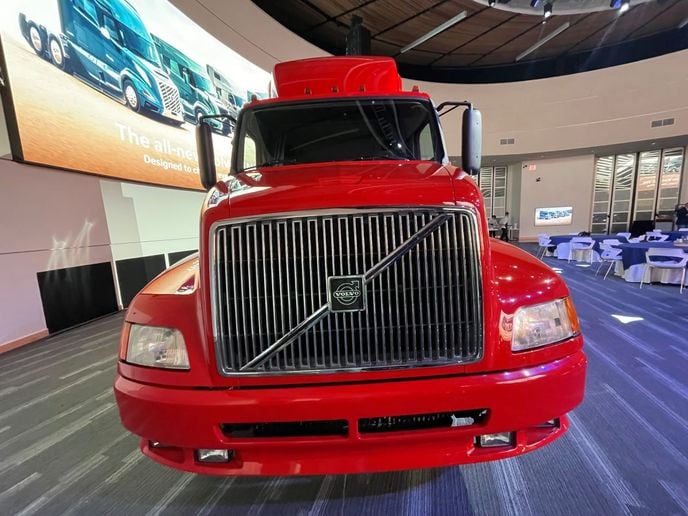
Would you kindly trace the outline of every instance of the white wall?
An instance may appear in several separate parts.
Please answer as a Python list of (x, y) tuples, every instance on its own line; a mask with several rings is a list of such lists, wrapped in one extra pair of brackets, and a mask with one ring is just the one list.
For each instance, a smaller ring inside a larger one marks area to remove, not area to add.
[(43, 331), (46, 327), (36, 276), (36, 272), (111, 261), (107, 223), (101, 196), (98, 178), (19, 164), (6, 160), (0, 160), (0, 286), (0, 351), (2, 345)]
[[(523, 163), (520, 198), (520, 240), (535, 240), (538, 234), (544, 232), (551, 234), (565, 234), (571, 232), (588, 231), (590, 227), (591, 208), (594, 171), (594, 157), (592, 154), (572, 157), (531, 161)], [(535, 227), (535, 207), (564, 207), (573, 206), (573, 225), (557, 226)], [(535, 165), (536, 170), (529, 171), (527, 165)]]
[(204, 193), (125, 183), (93, 176), (19, 164), (8, 160), (0, 160), (0, 290), (0, 352), (2, 346), (47, 331), (36, 274), (44, 271), (91, 264), (145, 256), (198, 249), (199, 215)]
[(197, 249), (199, 241), (199, 218), (201, 206), (205, 194), (201, 192), (179, 190), (110, 180), (101, 180), (100, 185), (108, 226), (113, 257), (115, 260)]

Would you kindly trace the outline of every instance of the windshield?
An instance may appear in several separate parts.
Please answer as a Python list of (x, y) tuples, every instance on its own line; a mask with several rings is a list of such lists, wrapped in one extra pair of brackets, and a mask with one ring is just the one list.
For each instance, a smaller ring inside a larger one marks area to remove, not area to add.
[(443, 155), (434, 110), (430, 102), (416, 99), (358, 99), (292, 104), (271, 105), (243, 111), (238, 138), (237, 171), (266, 166), (273, 166), (306, 163), (371, 160), (422, 160), (441, 161)]
[(159, 65), (159, 57), (152, 41), (142, 37), (131, 30), (120, 24), (120, 33), (124, 46), (140, 57)]
[(194, 83), (193, 85), (197, 88), (201, 90), (209, 93), (215, 90), (210, 83), (209, 78), (194, 71), (192, 71)]

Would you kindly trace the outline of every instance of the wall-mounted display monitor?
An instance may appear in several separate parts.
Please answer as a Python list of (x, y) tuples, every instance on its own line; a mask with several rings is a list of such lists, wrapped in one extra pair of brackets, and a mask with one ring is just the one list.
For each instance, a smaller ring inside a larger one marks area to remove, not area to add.
[(546, 208), (535, 208), (535, 226), (551, 226), (568, 225), (572, 224), (572, 219), (573, 207), (550, 207)]
[[(0, 10), (0, 33), (24, 161), (130, 180), (190, 188), (200, 188), (194, 130), (198, 117), (209, 114), (227, 114), (235, 117), (242, 104), (253, 94), (263, 97), (268, 89), (269, 75), (212, 37), (165, 0), (3, 0)], [(211, 121), (217, 139), (215, 146), (219, 172), (228, 172), (233, 121), (228, 119)]]

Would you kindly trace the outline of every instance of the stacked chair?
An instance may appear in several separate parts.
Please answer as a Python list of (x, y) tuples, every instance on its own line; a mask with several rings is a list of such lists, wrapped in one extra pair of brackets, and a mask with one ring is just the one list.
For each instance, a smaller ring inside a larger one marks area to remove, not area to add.
[(575, 257), (580, 254), (587, 256), (587, 262), (592, 264), (595, 241), (589, 237), (573, 237), (570, 242), (568, 261), (570, 262), (572, 259), (576, 258), (576, 261), (580, 261)]
[(596, 271), (595, 275), (597, 275), (604, 263), (608, 263), (608, 267), (603, 279), (606, 279), (613, 266), (618, 262), (622, 260), (622, 250), (612, 246), (622, 243), (617, 239), (606, 239), (599, 245), (602, 252), (600, 256), (601, 258), (600, 263)]
[(548, 249), (551, 245), (551, 240), (548, 234), (543, 233), (538, 235), (538, 251), (536, 257), (540, 258), (544, 258), (545, 254), (546, 254)]

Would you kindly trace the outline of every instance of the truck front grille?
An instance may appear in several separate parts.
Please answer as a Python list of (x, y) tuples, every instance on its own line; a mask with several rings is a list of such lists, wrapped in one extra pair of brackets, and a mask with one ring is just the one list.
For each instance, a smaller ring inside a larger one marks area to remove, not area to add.
[[(483, 343), (482, 300), (477, 222), (472, 212), (464, 209), (423, 208), (413, 209), (394, 209), (315, 212), (281, 217), (229, 221), (216, 226), (211, 237), (211, 288), (215, 342), (221, 373), (228, 375), (403, 368), (473, 362), (481, 358)], [(328, 278), (333, 276), (362, 276), (365, 284), (365, 310), (356, 312), (331, 312), (328, 307)]]
[(176, 115), (180, 115), (182, 113), (182, 109), (179, 92), (176, 87), (173, 86), (164, 82), (158, 81), (158, 84), (162, 97), (164, 109)]

